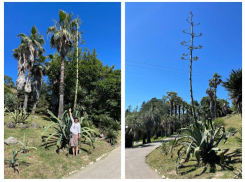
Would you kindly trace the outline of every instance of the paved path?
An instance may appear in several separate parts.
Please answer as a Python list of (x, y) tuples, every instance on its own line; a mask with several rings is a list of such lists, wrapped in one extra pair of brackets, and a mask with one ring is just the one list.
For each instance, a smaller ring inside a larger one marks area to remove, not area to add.
[(125, 171), (126, 179), (162, 179), (161, 176), (158, 175), (145, 161), (145, 157), (151, 152), (155, 149), (162, 144), (163, 141), (167, 142), (170, 139), (165, 139), (157, 142), (153, 142), (148, 144), (145, 144), (142, 146), (137, 147), (133, 148), (126, 148), (125, 153)]
[(94, 163), (95, 164), (90, 165), (66, 178), (69, 179), (121, 179), (121, 145), (120, 145), (112, 151), (105, 157), (99, 161)]

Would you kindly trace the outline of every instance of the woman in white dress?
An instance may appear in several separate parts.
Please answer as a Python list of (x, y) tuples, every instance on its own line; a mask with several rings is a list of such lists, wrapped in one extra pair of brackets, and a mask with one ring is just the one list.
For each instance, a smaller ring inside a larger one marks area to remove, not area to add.
[(71, 125), (70, 131), (72, 135), (72, 138), (70, 138), (70, 143), (72, 148), (73, 154), (73, 159), (74, 157), (78, 158), (78, 141), (80, 138), (81, 133), (80, 130), (80, 123), (78, 122), (78, 118), (76, 117), (73, 119), (71, 111), (71, 107), (69, 110), (70, 118), (72, 122), (72, 127)]

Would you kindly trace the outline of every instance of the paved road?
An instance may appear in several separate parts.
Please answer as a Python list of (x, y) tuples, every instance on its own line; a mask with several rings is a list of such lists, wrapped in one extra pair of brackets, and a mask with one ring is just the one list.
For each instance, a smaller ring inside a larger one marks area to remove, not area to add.
[(112, 151), (105, 157), (99, 161), (94, 163), (95, 164), (90, 165), (66, 178), (69, 179), (121, 179), (121, 146), (120, 144), (117, 148)]
[(133, 148), (126, 148), (125, 153), (125, 171), (126, 179), (162, 179), (161, 176), (158, 175), (145, 161), (145, 157), (151, 152), (155, 149), (162, 144), (163, 141), (167, 142), (170, 139), (165, 139), (157, 142), (153, 142), (149, 144), (145, 144), (145, 145)]

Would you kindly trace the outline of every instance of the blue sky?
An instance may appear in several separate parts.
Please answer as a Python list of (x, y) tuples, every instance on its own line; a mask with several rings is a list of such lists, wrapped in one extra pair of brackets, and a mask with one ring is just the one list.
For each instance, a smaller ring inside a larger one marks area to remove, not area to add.
[[(174, 91), (187, 102), (190, 103), (189, 72), (189, 60), (181, 60), (182, 54), (189, 52), (187, 47), (180, 45), (181, 41), (190, 41), (190, 35), (182, 33), (184, 29), (190, 28), (190, 24), (186, 20), (192, 10), (193, 16), (193, 21), (196, 23), (200, 22), (200, 26), (194, 26), (194, 31), (197, 35), (201, 32), (204, 36), (194, 38), (194, 46), (202, 45), (204, 47), (199, 50), (194, 50), (193, 55), (199, 57), (198, 61), (193, 62), (193, 93), (194, 99), (200, 101), (203, 96), (207, 96), (206, 91), (208, 87), (208, 81), (213, 75), (216, 72), (221, 75), (223, 80), (228, 77), (232, 69), (242, 68), (242, 3), (126, 3), (125, 10), (126, 18), (125, 43), (126, 61), (125, 96), (126, 98), (125, 109), (130, 105), (134, 108), (141, 105), (143, 101), (147, 101), (154, 97), (161, 99), (164, 94), (165, 96), (167, 91)], [(218, 98), (229, 99), (228, 93), (222, 86), (218, 86), (217, 94)], [(141, 62), (147, 64), (141, 64), (136, 62)]]
[(12, 77), (14, 82), (17, 80), (17, 61), (12, 56), (12, 50), (20, 45), (20, 38), (16, 38), (17, 34), (22, 33), (28, 34), (31, 30), (32, 26), (35, 25), (39, 31), (44, 37), (45, 41), (44, 47), (46, 51), (46, 55), (53, 53), (57, 50), (51, 49), (49, 43), (50, 37), (48, 38), (46, 34), (48, 27), (54, 25), (52, 19), (59, 19), (58, 13), (60, 8), (68, 13), (73, 13), (75, 19), (78, 14), (83, 23), (79, 30), (84, 30), (83, 37), (86, 43), (80, 46), (84, 49), (86, 47), (91, 50), (96, 49), (98, 59), (103, 60), (104, 65), (109, 64), (109, 66), (115, 65), (115, 69), (121, 69), (121, 3), (21, 3), (5, 2), (4, 6), (4, 74)]

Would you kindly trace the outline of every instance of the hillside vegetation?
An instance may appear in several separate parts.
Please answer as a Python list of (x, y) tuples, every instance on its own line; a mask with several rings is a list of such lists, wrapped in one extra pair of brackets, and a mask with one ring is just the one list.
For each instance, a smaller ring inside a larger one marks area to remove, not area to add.
[[(151, 152), (146, 158), (146, 162), (154, 169), (156, 169), (161, 176), (163, 175), (167, 178), (192, 179), (226, 179), (234, 177), (234, 173), (242, 164), (242, 151), (240, 143), (235, 138), (240, 136), (240, 132), (236, 132), (234, 136), (229, 137), (225, 144), (220, 143), (219, 147), (224, 151), (225, 155), (225, 161), (224, 170), (222, 170), (221, 166), (216, 164), (216, 169), (210, 168), (210, 166), (206, 166), (197, 167), (197, 161), (195, 157), (190, 158), (189, 162), (183, 164), (183, 166), (177, 170), (178, 174), (176, 172), (176, 164), (177, 152), (174, 153), (173, 158), (171, 158), (171, 152), (169, 152), (167, 156), (161, 153), (161, 147), (158, 148)], [(242, 125), (242, 120), (240, 115), (237, 114), (233, 115), (228, 115), (223, 117), (226, 130), (230, 127), (234, 127), (238, 130)]]
[[(43, 130), (43, 126), (45, 126), (52, 123), (49, 118), (45, 115), (39, 114), (34, 115), (30, 115), (27, 120), (29, 125), (33, 122), (37, 123), (41, 128), (39, 129), (34, 128), (30, 127), (25, 129), (19, 129), (18, 126), (14, 129), (8, 128), (4, 125), (4, 140), (11, 136), (18, 139), (18, 141), (22, 141), (24, 133), (29, 144), (28, 146), (37, 148), (37, 151), (32, 149), (28, 152), (31, 154), (24, 158), (23, 159), (18, 168), (19, 172), (14, 172), (13, 168), (9, 168), (8, 162), (4, 162), (4, 179), (16, 179), (33, 178), (44, 179), (50, 178), (54, 179), (61, 178), (71, 172), (75, 170), (79, 170), (94, 161), (103, 154), (108, 152), (114, 149), (115, 145), (114, 146), (107, 142), (96, 137), (94, 145), (94, 148), (86, 144), (82, 143), (81, 148), (79, 148), (82, 152), (77, 159), (73, 159), (71, 154), (67, 157), (67, 149), (61, 150), (59, 154), (56, 153), (57, 146), (55, 145), (45, 150), (44, 142), (42, 142), (41, 134)], [(4, 145), (4, 158), (11, 159), (14, 146), (17, 150), (21, 147), (20, 143), (15, 145)], [(8, 114), (4, 116), (4, 120), (7, 124), (10, 120)], [(117, 145), (120, 141), (120, 130), (119, 135), (117, 141)], [(19, 152), (18, 157), (24, 155)], [(98, 127), (94, 129), (98, 131)]]

